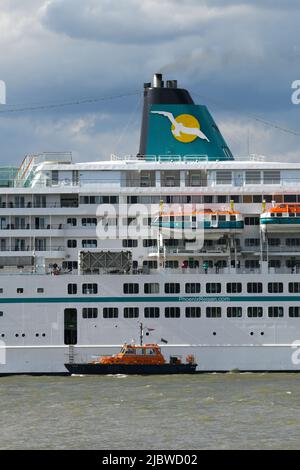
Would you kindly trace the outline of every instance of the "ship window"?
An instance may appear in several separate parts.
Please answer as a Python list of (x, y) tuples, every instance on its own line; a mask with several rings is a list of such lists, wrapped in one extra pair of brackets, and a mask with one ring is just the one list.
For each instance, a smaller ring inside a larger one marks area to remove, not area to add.
[(245, 217), (245, 225), (249, 225), (253, 226), (255, 225), (259, 225), (259, 217)]
[(0, 317), (3, 317), (3, 311), (0, 311)]
[(72, 282), (72, 284), (68, 284), (68, 294), (77, 294), (77, 284), (73, 284)]
[(269, 260), (268, 265), (269, 268), (280, 268), (281, 266), (281, 261), (276, 259), (272, 259), (274, 260)]
[(230, 318), (238, 318), (242, 317), (242, 307), (227, 307), (227, 317)]
[(258, 170), (247, 170), (245, 173), (245, 184), (260, 184), (261, 180), (261, 172)]
[(191, 294), (200, 293), (201, 289), (201, 284), (199, 283), (186, 283), (185, 286), (185, 292)]
[(300, 283), (298, 282), (291, 282), (288, 284), (289, 292), (290, 293), (300, 293)]
[(300, 246), (300, 238), (287, 238), (286, 241), (286, 246)]
[(97, 294), (98, 292), (98, 285), (95, 283), (86, 283), (82, 285), (82, 293), (85, 294)]
[(226, 203), (227, 201), (227, 196), (225, 195), (220, 195), (218, 196), (217, 197), (217, 203)]
[(166, 283), (164, 287), (165, 287), (165, 293), (169, 294), (180, 293), (180, 284), (178, 283)]
[(268, 203), (272, 202), (272, 195), (263, 195), (263, 200)]
[(268, 306), (268, 316), (274, 318), (282, 317), (284, 316), (284, 312), (283, 307), (274, 306), (270, 306), (269, 308)]
[(85, 319), (93, 319), (98, 317), (98, 308), (93, 308), (89, 307), (87, 308), (83, 308), (82, 311), (82, 317)]
[(76, 261), (63, 261), (62, 266), (63, 269), (65, 270), (72, 271), (73, 269), (77, 269), (78, 267), (78, 262)]
[(139, 316), (139, 308), (137, 307), (125, 307), (124, 310), (124, 318), (138, 318)]
[(205, 195), (204, 194), (203, 199), (204, 204), (211, 204), (213, 201), (213, 197), (210, 195)]
[(3, 288), (0, 288), (0, 294), (4, 293), (3, 292)]
[(24, 292), (24, 289), (22, 288), (17, 288), (17, 293), (19, 293), (19, 294)]
[(44, 288), (37, 288), (37, 293), (44, 293)]
[(282, 217), (282, 213), (278, 213), (277, 212), (276, 217)]
[(280, 171), (278, 170), (265, 170), (267, 171), (263, 171), (263, 183), (266, 184), (280, 184)]
[[(226, 220), (226, 215), (219, 215), (219, 222), (227, 221)], [(213, 220), (213, 217), (212, 218)]]
[(67, 225), (76, 226), (77, 224), (77, 219), (75, 218), (67, 218)]
[(82, 247), (85, 248), (97, 248), (97, 240), (82, 240)]
[(240, 293), (242, 292), (242, 284), (240, 283), (227, 283), (227, 293), (233, 293), (231, 294)]
[(70, 248), (76, 248), (77, 246), (77, 240), (67, 240), (67, 247)]
[(201, 316), (201, 308), (199, 307), (186, 307), (185, 312), (186, 319), (187, 318), (200, 318)]
[(259, 260), (249, 259), (251, 260), (247, 259), (249, 260), (245, 260), (245, 268), (248, 269), (252, 269), (250, 270), (257, 269), (260, 267), (260, 263)]
[(98, 225), (97, 224), (97, 219), (95, 218), (82, 218), (82, 226), (89, 227)]
[(236, 221), (236, 216), (234, 215), (230, 215), (230, 220), (231, 222)]
[(232, 184), (232, 172), (228, 170), (217, 170), (216, 173), (216, 184)]
[(230, 196), (230, 200), (231, 200), (235, 203), (240, 203), (241, 201), (241, 196), (237, 195), (232, 195)]
[(283, 291), (283, 283), (279, 282), (275, 282), (273, 283), (268, 283), (268, 293), (282, 293)]
[(300, 307), (298, 306), (291, 306), (293, 307), (289, 307), (289, 317), (295, 318), (299, 318), (300, 316)]
[(165, 310), (165, 317), (168, 318), (179, 318), (180, 316), (180, 308), (178, 307), (166, 307)]
[(262, 195), (253, 195), (253, 203), (261, 203), (262, 201)]
[(135, 283), (127, 283), (123, 285), (123, 293), (126, 294), (135, 294), (139, 293), (139, 284)]
[(144, 293), (147, 294), (155, 294), (159, 293), (159, 283), (145, 283), (144, 286)]
[(220, 318), (221, 316), (221, 307), (207, 307), (206, 310), (206, 317), (209, 318)]
[(143, 241), (143, 247), (156, 247), (157, 245), (157, 240), (155, 239), (146, 239), (144, 240)]
[(297, 195), (289, 194), (291, 195), (284, 195), (284, 202), (289, 203), (293, 203), (297, 202)]
[(262, 283), (258, 282), (260, 283), (247, 283), (247, 292), (250, 293), (262, 293), (263, 289), (263, 287)]
[(221, 283), (207, 283), (206, 286), (206, 293), (214, 294), (222, 292), (221, 291)]
[(271, 246), (279, 246), (280, 244), (280, 239), (278, 238), (269, 238), (268, 241), (268, 245)]
[(247, 312), (248, 317), (251, 318), (255, 318), (262, 317), (263, 315), (263, 308), (261, 307), (248, 307)]
[(103, 318), (118, 318), (118, 308), (114, 307), (107, 307), (103, 308)]
[(160, 315), (160, 311), (159, 307), (145, 307), (144, 312), (144, 317), (147, 318), (159, 318)]
[(243, 198), (243, 203), (249, 204), (247, 203), (252, 203), (252, 196), (250, 195), (244, 195)]
[(158, 265), (157, 267), (157, 261), (155, 260), (144, 260), (143, 263), (143, 267), (150, 269), (157, 269)]
[(256, 247), (260, 245), (260, 239), (258, 238), (249, 238), (245, 239), (245, 246), (248, 247)]
[(165, 267), (171, 269), (177, 269), (179, 265), (177, 260), (167, 260), (165, 263)]
[(131, 248), (139, 246), (138, 245), (138, 240), (134, 239), (124, 239), (122, 242), (123, 247), (127, 248)]

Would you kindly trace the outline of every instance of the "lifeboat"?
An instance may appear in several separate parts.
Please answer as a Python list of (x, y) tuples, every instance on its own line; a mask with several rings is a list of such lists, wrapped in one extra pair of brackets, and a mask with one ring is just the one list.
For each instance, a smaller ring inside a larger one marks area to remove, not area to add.
[(158, 344), (154, 343), (148, 344), (142, 344), (143, 333), (141, 333), (141, 344), (139, 345), (124, 343), (119, 353), (108, 356), (100, 356), (90, 362), (84, 363), (69, 362), (64, 365), (71, 374), (82, 375), (128, 374), (152, 375), (157, 374), (190, 374), (195, 372), (197, 365), (193, 355), (189, 355), (183, 363), (179, 356), (170, 356), (168, 363), (162, 354), (161, 349)]
[(233, 210), (218, 210), (204, 209), (206, 210), (180, 213), (162, 213), (154, 219), (151, 226), (158, 229), (164, 234), (176, 233), (177, 235), (181, 234), (184, 239), (196, 238), (203, 230), (205, 239), (219, 239), (225, 234), (237, 234), (243, 232), (244, 224), (243, 218), (240, 212)]
[(260, 216), (260, 227), (263, 232), (274, 233), (281, 233), (279, 232), (291, 233), (300, 232), (300, 204), (279, 204), (275, 206), (264, 212)]

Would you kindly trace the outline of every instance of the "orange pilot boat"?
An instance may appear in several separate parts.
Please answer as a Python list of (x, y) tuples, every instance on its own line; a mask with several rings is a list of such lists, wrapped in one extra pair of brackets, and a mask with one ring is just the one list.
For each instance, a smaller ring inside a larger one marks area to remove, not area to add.
[(89, 375), (120, 374), (141, 374), (145, 375), (162, 374), (190, 374), (195, 372), (197, 366), (193, 355), (188, 355), (184, 364), (178, 356), (170, 356), (168, 363), (165, 359), (158, 344), (142, 344), (143, 332), (143, 325), (140, 323), (141, 335), (140, 345), (130, 344), (124, 343), (119, 353), (109, 356), (100, 356), (92, 361), (87, 363), (82, 363), (70, 362), (65, 364), (65, 366), (71, 374)]

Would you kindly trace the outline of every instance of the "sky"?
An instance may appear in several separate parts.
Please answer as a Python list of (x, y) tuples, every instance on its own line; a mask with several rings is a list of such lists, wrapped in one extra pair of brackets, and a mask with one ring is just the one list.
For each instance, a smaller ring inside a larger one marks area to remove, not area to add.
[[(35, 154), (46, 151), (73, 151), (74, 161), (91, 161), (109, 159), (111, 154), (125, 155), (138, 153), (143, 83), (150, 81), (155, 72), (162, 72), (165, 79), (177, 79), (180, 87), (188, 89), (197, 104), (206, 104), (213, 115), (234, 155), (245, 156), (250, 152), (264, 155), (270, 161), (299, 161), (300, 137), (283, 131), (277, 127), (290, 129), (300, 134), (300, 105), (291, 104), (292, 82), (300, 78), (300, 43), (299, 39), (300, 5), (299, 0), (83, 0), (0, 0), (0, 79), (5, 81), (7, 89), (7, 105), (0, 105), (0, 163), (18, 164), (26, 154)], [(58, 107), (50, 107), (54, 104), (90, 99), (106, 98), (98, 101)], [(33, 110), (19, 110), (41, 105), (51, 106)], [(275, 126), (264, 125), (259, 119), (272, 122)]]

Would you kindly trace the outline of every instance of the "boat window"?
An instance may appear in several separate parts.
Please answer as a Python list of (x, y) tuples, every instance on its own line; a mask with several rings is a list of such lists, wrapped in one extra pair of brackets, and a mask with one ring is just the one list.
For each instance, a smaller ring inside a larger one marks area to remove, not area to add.
[(125, 283), (123, 286), (123, 293), (126, 294), (134, 294), (139, 293), (139, 284), (137, 283)]
[(283, 317), (284, 315), (284, 311), (283, 307), (274, 306), (270, 306), (269, 308), (268, 306), (268, 316), (274, 318)]
[(200, 318), (201, 316), (201, 308), (199, 307), (186, 307), (185, 312), (186, 319), (187, 318)]
[(282, 213), (277, 213), (276, 216), (278, 217), (282, 217)]
[(268, 293), (282, 293), (283, 291), (283, 283), (279, 282), (275, 282), (273, 283), (268, 283)]
[(240, 283), (227, 283), (227, 293), (241, 293), (242, 291), (242, 284)]
[(201, 289), (201, 287), (200, 283), (186, 283), (185, 286), (185, 292), (190, 294), (199, 293), (200, 293)]
[(272, 217), (275, 217), (275, 213), (270, 213), (271, 218)]
[(169, 217), (165, 216), (163, 217), (162, 218), (162, 222), (167, 223), (169, 222)]
[(144, 317), (147, 318), (159, 318), (160, 314), (160, 310), (159, 307), (145, 307), (144, 310)]
[(226, 215), (219, 215), (219, 221), (221, 222), (222, 221), (226, 221)]
[(250, 293), (262, 293), (263, 289), (262, 283), (258, 282), (260, 283), (247, 283), (247, 292)]
[(135, 349), (131, 348), (127, 348), (127, 351), (126, 349), (125, 354), (135, 354)]
[(118, 318), (118, 308), (116, 307), (107, 307), (103, 308), (103, 318)]
[(206, 293), (216, 294), (221, 292), (221, 283), (207, 283), (206, 286)]
[(245, 225), (259, 225), (259, 217), (245, 217)]
[(95, 283), (84, 283), (82, 286), (82, 293), (88, 295), (93, 294), (97, 294), (98, 292), (98, 285)]
[(98, 308), (92, 307), (82, 308), (82, 318), (87, 319), (93, 319), (98, 317)]
[(176, 293), (180, 293), (180, 284), (178, 283), (166, 283), (165, 286), (165, 293), (171, 294)]
[(293, 307), (289, 307), (289, 317), (296, 318), (300, 318), (300, 307), (298, 306), (291, 306)]
[(155, 353), (154, 349), (150, 348), (147, 348), (146, 351), (146, 355), (154, 355)]
[(209, 318), (220, 318), (221, 316), (221, 307), (207, 307), (206, 310), (206, 317)]
[(166, 307), (165, 310), (165, 317), (168, 318), (179, 318), (180, 316), (180, 308), (178, 307)]
[(242, 317), (242, 307), (227, 307), (227, 317), (230, 318), (238, 318)]
[(236, 216), (235, 215), (231, 215), (230, 217), (230, 221), (236, 221)]
[(144, 293), (147, 294), (155, 294), (159, 293), (159, 283), (145, 283), (144, 286)]
[(290, 217), (294, 217), (297, 215), (294, 213), (289, 213), (288, 216)]
[(262, 317), (263, 315), (263, 308), (261, 307), (248, 307), (247, 311), (247, 315), (249, 318), (253, 318)]
[(138, 318), (139, 316), (139, 308), (137, 307), (125, 307), (123, 312), (124, 316), (124, 318)]

